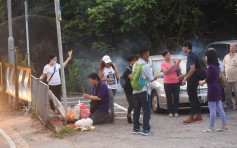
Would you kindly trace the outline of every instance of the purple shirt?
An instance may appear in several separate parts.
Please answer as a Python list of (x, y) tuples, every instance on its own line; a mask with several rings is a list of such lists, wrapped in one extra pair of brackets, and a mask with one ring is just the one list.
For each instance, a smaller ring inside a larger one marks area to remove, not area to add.
[[(109, 109), (109, 102), (110, 104), (109, 99), (110, 99), (109, 95), (109, 91), (107, 86), (106, 83), (105, 83), (100, 80), (101, 81), (99, 81), (97, 86), (94, 86), (93, 91), (93, 96), (97, 96), (102, 100), (99, 100), (98, 107), (97, 109), (101, 111), (107, 111), (108, 113)], [(97, 94), (96, 92), (97, 90)]]
[(209, 65), (207, 70), (206, 73), (206, 80), (208, 88), (207, 100), (208, 102), (212, 102), (221, 100), (222, 91), (219, 80), (219, 76), (220, 68), (217, 66), (213, 65)]

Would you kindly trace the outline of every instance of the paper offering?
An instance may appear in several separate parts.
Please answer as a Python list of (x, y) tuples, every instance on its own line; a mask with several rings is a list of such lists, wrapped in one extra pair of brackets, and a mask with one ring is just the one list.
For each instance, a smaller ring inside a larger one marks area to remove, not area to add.
[(155, 77), (157, 77), (158, 76), (160, 72), (156, 72), (154, 76)]
[(72, 50), (68, 52), (69, 57), (73, 56), (72, 55)]

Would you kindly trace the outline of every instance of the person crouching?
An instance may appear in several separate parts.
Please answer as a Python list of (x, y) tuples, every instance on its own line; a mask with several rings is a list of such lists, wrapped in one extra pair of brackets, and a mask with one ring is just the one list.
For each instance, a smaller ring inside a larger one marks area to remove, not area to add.
[(93, 121), (93, 123), (94, 125), (103, 124), (109, 123), (111, 119), (111, 115), (109, 114), (109, 110), (110, 100), (109, 91), (107, 85), (103, 82), (101, 81), (99, 76), (95, 73), (91, 73), (88, 77), (90, 81), (90, 83), (94, 86), (92, 95), (85, 94), (82, 96), (86, 99), (90, 99), (91, 100), (90, 107), (90, 117)]

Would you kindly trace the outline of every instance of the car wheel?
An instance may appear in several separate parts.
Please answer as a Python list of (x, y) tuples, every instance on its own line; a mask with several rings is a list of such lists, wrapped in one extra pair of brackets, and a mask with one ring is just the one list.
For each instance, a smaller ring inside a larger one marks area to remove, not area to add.
[(160, 112), (159, 99), (157, 94), (156, 91), (153, 91), (152, 94), (151, 98), (152, 96), (152, 103), (151, 103), (153, 111), (156, 113)]

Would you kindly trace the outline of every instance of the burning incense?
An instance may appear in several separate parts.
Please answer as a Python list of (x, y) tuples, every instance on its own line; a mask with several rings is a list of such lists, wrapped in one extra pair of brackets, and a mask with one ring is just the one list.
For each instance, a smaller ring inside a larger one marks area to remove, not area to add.
[(85, 90), (83, 84), (82, 87), (83, 94), (85, 94)]

